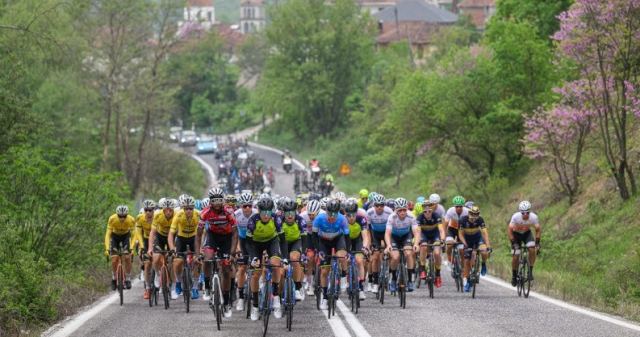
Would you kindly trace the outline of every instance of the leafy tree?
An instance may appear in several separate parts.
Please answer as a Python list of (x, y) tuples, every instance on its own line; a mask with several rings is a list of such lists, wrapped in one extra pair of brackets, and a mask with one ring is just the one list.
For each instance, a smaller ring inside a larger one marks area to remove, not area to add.
[(575, 1), (571, 0), (553, 0), (549, 1), (529, 0), (498, 0), (496, 5), (497, 9), (495, 15), (492, 17), (490, 25), (497, 21), (504, 21), (527, 22), (537, 28), (537, 35), (544, 41), (550, 44), (550, 38), (559, 28), (559, 21), (556, 16), (568, 9), (570, 5)]

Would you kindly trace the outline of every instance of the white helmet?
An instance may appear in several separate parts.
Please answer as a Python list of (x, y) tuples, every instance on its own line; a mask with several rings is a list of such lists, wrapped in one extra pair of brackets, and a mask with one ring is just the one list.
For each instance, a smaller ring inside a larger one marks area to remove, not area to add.
[(321, 207), (320, 202), (316, 200), (310, 200), (307, 205), (307, 212), (310, 213), (316, 214), (320, 211)]
[(326, 210), (327, 203), (331, 200), (329, 197), (323, 197), (320, 201), (320, 207), (321, 209)]
[(170, 199), (171, 205), (170, 207), (175, 208), (179, 207), (179, 204), (177, 199)]
[(372, 202), (373, 202), (374, 206), (376, 204), (383, 204), (385, 203), (385, 199), (383, 195), (381, 194), (376, 194), (373, 198)]
[(182, 202), (184, 198), (188, 196), (187, 194), (181, 194), (178, 198), (178, 200), (177, 198), (179, 204), (182, 205)]
[(396, 210), (399, 209), (407, 209), (408, 207), (408, 201), (404, 198), (397, 198), (395, 201), (395, 206)]
[(160, 198), (159, 207), (162, 208), (174, 208), (172, 204), (171, 199), (166, 198), (162, 198), (161, 200)]
[(270, 198), (270, 195), (266, 193), (261, 193), (258, 199), (258, 200), (266, 198)]
[(519, 203), (519, 211), (524, 212), (530, 211), (531, 207), (531, 203), (529, 201), (525, 200)]
[(180, 206), (183, 208), (188, 207), (194, 207), (195, 205), (195, 199), (191, 196), (187, 195), (183, 195), (180, 202)]
[(429, 196), (429, 201), (435, 204), (439, 204), (441, 200), (441, 197), (437, 194), (434, 193)]
[(163, 206), (165, 203), (167, 199), (166, 198), (163, 198), (159, 199), (157, 206), (159, 208), (164, 208), (164, 206)]
[(129, 211), (128, 206), (124, 205), (120, 205), (116, 207), (116, 214), (119, 216), (124, 216), (128, 215)]
[(143, 208), (149, 209), (152, 208), (156, 208), (156, 204), (153, 200), (147, 199), (148, 200), (144, 200), (142, 204)]
[(250, 193), (246, 192), (241, 194), (238, 200), (238, 203), (241, 205), (248, 205), (252, 204), (253, 200), (253, 195)]
[(263, 193), (266, 194), (271, 194), (271, 187), (267, 186), (265, 188), (264, 186)]
[(335, 195), (335, 199), (336, 199), (342, 202), (346, 200), (346, 194), (343, 192), (336, 192)]
[(209, 198), (205, 198), (203, 199), (202, 200), (202, 207), (203, 209), (209, 207), (210, 200)]

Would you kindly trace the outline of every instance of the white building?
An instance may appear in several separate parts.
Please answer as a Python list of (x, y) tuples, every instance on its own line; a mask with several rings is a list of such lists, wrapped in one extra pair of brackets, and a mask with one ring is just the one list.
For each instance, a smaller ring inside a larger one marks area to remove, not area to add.
[(240, 30), (243, 34), (255, 32), (259, 31), (264, 29), (266, 25), (266, 9), (263, 0), (241, 0), (240, 9)]
[(187, 0), (185, 9), (184, 7), (183, 21), (179, 22), (179, 26), (181, 26), (186, 22), (196, 22), (206, 30), (209, 30), (215, 22), (215, 9), (213, 4), (213, 0)]

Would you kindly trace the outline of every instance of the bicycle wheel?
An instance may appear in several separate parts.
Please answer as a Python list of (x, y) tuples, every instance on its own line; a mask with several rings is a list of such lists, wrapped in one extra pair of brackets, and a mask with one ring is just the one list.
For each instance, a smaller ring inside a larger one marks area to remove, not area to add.
[(523, 263), (523, 293), (525, 298), (528, 298), (529, 296), (530, 289), (531, 285), (531, 276), (529, 272), (528, 260)]
[(152, 308), (155, 300), (157, 305), (157, 300), (155, 299), (155, 295), (156, 291), (154, 283), (155, 277), (155, 270), (152, 269), (151, 272), (150, 285), (145, 285), (151, 290), (149, 298), (149, 306)]
[(164, 301), (164, 306), (166, 311), (169, 307), (170, 296), (169, 283), (169, 277), (167, 269), (164, 265), (161, 268), (161, 285)]
[(434, 260), (432, 255), (429, 260), (429, 264), (427, 280), (429, 295), (430, 298), (434, 298), (434, 283), (435, 279), (434, 266)]
[(246, 312), (246, 318), (249, 319), (252, 305), (252, 295), (250, 289), (250, 285), (251, 275), (249, 275), (245, 282), (244, 288), (243, 289), (245, 302), (244, 304), (244, 308)]
[(294, 281), (289, 278), (285, 281), (287, 281), (286, 288), (285, 288), (287, 292), (286, 297), (285, 306), (285, 310), (287, 310), (287, 316), (286, 320), (288, 330), (291, 331), (292, 329), (292, 323), (293, 309), (295, 304), (294, 291), (294, 286), (293, 282)]
[(318, 263), (315, 268), (314, 275), (314, 294), (316, 298), (316, 306), (317, 310), (320, 310), (320, 306), (322, 291), (321, 283), (320, 278), (320, 268)]
[(270, 282), (266, 282), (263, 288), (262, 310), (263, 330), (263, 337), (265, 337), (268, 329), (268, 325), (271, 311), (271, 302), (270, 304), (271, 299), (270, 295), (272, 291), (271, 288)]
[(400, 305), (402, 309), (406, 308), (406, 303), (407, 281), (408, 279), (407, 270), (403, 260), (401, 263), (403, 263), (400, 268), (400, 276), (398, 284), (398, 293), (400, 301)]
[(222, 312), (222, 304), (220, 282), (218, 277), (214, 276), (212, 279), (213, 305), (214, 312), (216, 320), (217, 330), (221, 330)]
[(191, 281), (191, 268), (185, 263), (185, 268), (183, 268), (182, 283), (183, 281), (183, 297), (185, 304), (186, 313), (189, 313), (190, 309), (190, 302)]
[(116, 279), (117, 277), (116, 283), (117, 281), (117, 288), (119, 295), (120, 302), (120, 306), (124, 305), (123, 304), (123, 300), (124, 280), (124, 273), (121, 262), (119, 262), (117, 268)]

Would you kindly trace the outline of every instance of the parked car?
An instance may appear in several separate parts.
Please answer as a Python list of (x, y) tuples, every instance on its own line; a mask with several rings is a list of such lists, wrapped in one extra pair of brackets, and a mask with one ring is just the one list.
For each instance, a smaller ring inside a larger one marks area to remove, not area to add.
[(169, 128), (169, 141), (172, 142), (176, 143), (179, 141), (181, 132), (182, 132), (182, 127), (178, 126), (174, 126)]
[(215, 153), (218, 147), (218, 145), (216, 141), (212, 138), (202, 136), (198, 141), (196, 145), (197, 149), (196, 151), (198, 155), (199, 154)]
[(180, 137), (180, 146), (195, 146), (197, 142), (197, 136), (195, 132), (196, 131), (189, 130), (185, 130), (181, 132)]

